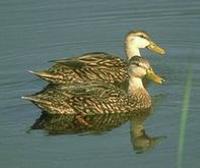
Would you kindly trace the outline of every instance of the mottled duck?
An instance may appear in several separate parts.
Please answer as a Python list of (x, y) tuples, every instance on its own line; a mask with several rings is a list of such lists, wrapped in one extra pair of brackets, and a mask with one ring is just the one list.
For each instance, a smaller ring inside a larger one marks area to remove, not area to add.
[[(102, 52), (93, 52), (91, 53), (87, 53), (80, 56), (73, 57), (59, 60), (54, 60), (55, 64), (47, 70), (36, 72), (30, 71), (30, 72), (51, 83), (58, 84), (64, 84), (66, 85), (78, 83), (79, 84), (95, 82), (114, 83), (119, 83), (127, 79), (128, 75), (127, 70), (128, 61), (122, 59), (115, 55), (110, 54)], [(157, 53), (161, 55), (165, 54), (165, 50), (155, 43), (146, 32), (142, 31), (130, 31), (125, 38), (125, 52), (129, 60), (134, 56), (140, 56), (139, 48), (146, 48)]]
[(151, 98), (147, 91), (144, 87), (142, 81), (143, 78), (146, 77), (156, 83), (161, 84), (163, 83), (164, 79), (155, 74), (148, 61), (140, 56), (135, 56), (130, 59), (128, 67), (129, 81), (127, 91), (118, 88), (113, 85), (109, 84), (86, 85), (82, 87), (75, 87), (71, 89), (67, 87), (63, 87), (62, 85), (51, 85), (42, 91), (31, 96), (23, 97), (21, 98), (26, 99), (31, 101), (44, 111), (51, 114), (70, 114), (85, 115), (104, 114), (109, 113), (107, 114), (121, 113), (136, 112), (147, 109), (151, 109)]

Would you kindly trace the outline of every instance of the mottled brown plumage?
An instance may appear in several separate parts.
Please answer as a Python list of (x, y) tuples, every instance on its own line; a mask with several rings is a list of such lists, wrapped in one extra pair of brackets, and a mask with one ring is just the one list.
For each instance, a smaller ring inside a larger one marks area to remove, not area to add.
[(142, 82), (142, 78), (145, 76), (149, 77), (152, 80), (160, 84), (163, 82), (163, 79), (156, 75), (153, 71), (147, 60), (141, 57), (134, 57), (130, 59), (128, 73), (130, 77), (127, 91), (113, 85), (105, 84), (97, 84), (83, 85), (79, 85), (79, 87), (68, 87), (61, 85), (50, 85), (40, 92), (32, 96), (24, 97), (24, 98), (29, 100), (36, 104), (40, 108), (45, 111), (51, 114), (70, 114), (85, 115), (106, 114), (123, 113), (136, 112), (147, 109), (151, 108), (151, 98), (146, 90), (143, 86)]
[(40, 72), (35, 72), (35, 74), (44, 79), (52, 83), (57, 84), (81, 84), (91, 82), (101, 82), (110, 83), (121, 82), (127, 79), (128, 76), (127, 71), (127, 63), (119, 58), (112, 55), (110, 55), (106, 53), (87, 53), (79, 57), (76, 57), (58, 61), (49, 70)]
[(51, 87), (47, 88), (43, 91), (38, 94), (29, 97), (29, 100), (33, 101), (38, 107), (47, 112), (53, 114), (76, 114), (87, 115), (104, 114), (121, 113), (136, 112), (142, 109), (148, 109), (151, 105), (151, 101), (148, 94), (142, 90), (138, 90), (135, 95), (131, 95), (127, 94), (124, 90), (118, 89), (115, 87), (100, 85), (98, 86), (93, 86), (90, 92), (90, 88), (84, 89), (86, 88), (70, 89), (62, 89), (58, 86)]
[[(95, 82), (113, 83), (117, 83), (122, 82), (128, 78), (127, 69), (127, 62), (119, 57), (115, 55), (102, 52), (91, 52), (79, 56), (58, 60), (53, 61), (56, 63), (52, 67), (47, 70), (37, 72), (29, 71), (50, 83), (59, 84), (63, 84), (67, 85), (80, 83), (79, 84)], [(129, 59), (134, 56), (140, 56), (139, 48), (147, 48), (157, 53), (161, 54), (161, 55), (165, 53), (165, 50), (161, 48), (155, 43), (151, 40), (149, 35), (143, 31), (131, 31), (126, 35), (125, 42), (125, 49), (126, 55)]]

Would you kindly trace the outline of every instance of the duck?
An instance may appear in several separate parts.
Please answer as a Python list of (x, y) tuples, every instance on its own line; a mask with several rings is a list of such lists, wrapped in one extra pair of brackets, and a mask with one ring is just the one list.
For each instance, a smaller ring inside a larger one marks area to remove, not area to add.
[(165, 54), (165, 49), (161, 47), (153, 41), (148, 33), (144, 31), (140, 30), (131, 30), (125, 37), (125, 52), (128, 60), (126, 60), (122, 59), (118, 56), (111, 54), (103, 52), (94, 52), (86, 53), (82, 55), (72, 57), (58, 60), (52, 60), (55, 64), (47, 70), (41, 71), (28, 71), (31, 73), (50, 83), (57, 84), (69, 85), (74, 84), (80, 84), (97, 82), (112, 83), (120, 83), (127, 80), (128, 76), (127, 69), (128, 65), (128, 61), (130, 59), (134, 56), (141, 56), (139, 48), (146, 48), (158, 54), (163, 55)]
[(158, 84), (162, 84), (165, 80), (161, 77), (155, 73), (148, 60), (140, 56), (134, 56), (129, 60), (128, 69), (128, 73), (129, 77), (127, 90), (120, 89), (111, 84), (103, 84), (85, 85), (77, 87), (68, 88), (61, 85), (52, 85), (48, 86), (43, 90), (35, 94), (27, 96), (21, 98), (28, 100), (32, 102), (41, 109), (49, 114), (71, 114), (79, 116), (89, 115), (104, 114), (109, 114), (134, 112), (138, 112), (142, 110), (151, 109), (152, 104), (151, 97), (148, 92), (144, 87), (142, 81), (144, 77)]

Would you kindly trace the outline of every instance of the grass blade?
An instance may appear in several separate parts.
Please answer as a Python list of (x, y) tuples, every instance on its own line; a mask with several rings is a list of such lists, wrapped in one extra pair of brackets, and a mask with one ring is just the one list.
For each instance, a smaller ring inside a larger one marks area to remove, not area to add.
[(183, 103), (181, 116), (180, 123), (180, 129), (179, 138), (177, 158), (177, 168), (182, 168), (182, 164), (184, 151), (185, 133), (186, 127), (188, 115), (189, 111), (190, 97), (192, 85), (192, 68), (193, 67), (189, 66), (189, 69), (187, 78), (184, 91)]

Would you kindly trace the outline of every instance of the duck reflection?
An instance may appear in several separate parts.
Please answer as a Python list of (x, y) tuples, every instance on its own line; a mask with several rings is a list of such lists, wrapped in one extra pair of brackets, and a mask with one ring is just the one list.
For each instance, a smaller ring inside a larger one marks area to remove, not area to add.
[(42, 129), (46, 131), (49, 135), (70, 134), (101, 134), (111, 130), (120, 126), (130, 121), (130, 134), (132, 146), (136, 153), (142, 153), (150, 149), (154, 148), (163, 137), (152, 137), (147, 134), (144, 127), (144, 122), (150, 114), (149, 109), (144, 111), (139, 111), (135, 113), (126, 114), (122, 113), (116, 114), (110, 114), (90, 115), (82, 116), (81, 119), (83, 120), (79, 120), (76, 115), (51, 115), (43, 111), (42, 114), (35, 122), (31, 127), (31, 129)]
[(131, 126), (130, 133), (131, 141), (133, 148), (136, 152), (137, 154), (146, 152), (147, 151), (154, 148), (155, 146), (161, 142), (161, 140), (165, 139), (167, 137), (163, 136), (153, 137), (148, 135), (145, 130), (143, 121), (142, 120), (138, 120), (132, 119), (131, 122)]

